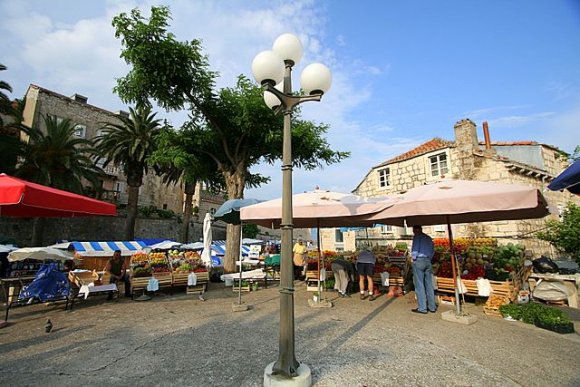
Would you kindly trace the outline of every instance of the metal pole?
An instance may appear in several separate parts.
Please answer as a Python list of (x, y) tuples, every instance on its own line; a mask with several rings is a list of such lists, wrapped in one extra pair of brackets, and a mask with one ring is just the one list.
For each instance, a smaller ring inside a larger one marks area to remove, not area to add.
[[(279, 356), (272, 369), (275, 374), (280, 373), (291, 377), (296, 376), (299, 364), (295, 357), (294, 301), (293, 270), (292, 250), (293, 234), (292, 191), (292, 160), (291, 137), (291, 112), (292, 106), (286, 106), (284, 113), (282, 166), (283, 184), (281, 229), (281, 275), (280, 308), (279, 351)], [(291, 77), (292, 63), (286, 63), (283, 94), (292, 95)]]
[(451, 226), (449, 219), (449, 216), (447, 216), (447, 223), (448, 229), (450, 250), (451, 254), (452, 272), (453, 272), (452, 276), (454, 284), (454, 288), (456, 304), (456, 313), (458, 316), (461, 315), (461, 301), (459, 295), (459, 290), (458, 285), (461, 277), (458, 275), (459, 267), (458, 263), (456, 259), (453, 247), (453, 238)]

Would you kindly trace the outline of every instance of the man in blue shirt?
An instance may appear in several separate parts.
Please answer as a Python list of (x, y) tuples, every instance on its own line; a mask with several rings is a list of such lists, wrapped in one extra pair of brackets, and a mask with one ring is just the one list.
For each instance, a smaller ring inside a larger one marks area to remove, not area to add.
[(416, 224), (413, 228), (414, 235), (411, 252), (413, 263), (413, 277), (418, 307), (411, 312), (426, 314), (429, 312), (435, 313), (437, 308), (435, 301), (433, 281), (432, 260), (434, 253), (434, 246), (432, 238), (422, 232), (422, 227)]

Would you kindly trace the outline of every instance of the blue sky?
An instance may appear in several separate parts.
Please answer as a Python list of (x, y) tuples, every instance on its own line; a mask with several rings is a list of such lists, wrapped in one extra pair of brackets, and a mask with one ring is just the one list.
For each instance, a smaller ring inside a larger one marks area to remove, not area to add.
[[(113, 111), (125, 108), (112, 91), (116, 79), (129, 70), (119, 57), (121, 47), (109, 22), (115, 14), (137, 7), (147, 10), (153, 5), (169, 5), (173, 15), (170, 29), (179, 40), (201, 39), (212, 67), (221, 73), (219, 86), (232, 86), (240, 73), (251, 76), (250, 63), (258, 52), (269, 48), (276, 37), (285, 32), (297, 33), (305, 47), (304, 57), (295, 70), (294, 85), (298, 85), (299, 74), (304, 65), (318, 61), (326, 64), (333, 72), (333, 85), (321, 102), (303, 104), (303, 117), (331, 125), (327, 138), (333, 149), (352, 152), (352, 157), (342, 163), (314, 171), (294, 170), (293, 192), (309, 191), (316, 187), (345, 192), (353, 190), (370, 168), (434, 137), (453, 140), (453, 123), (468, 117), (477, 124), (480, 140), (482, 121), (489, 121), (492, 141), (517, 141), (532, 140), (556, 146), (570, 154), (580, 142), (580, 2), (575, 0), (401, 1), (309, 1), (216, 1), (186, 0), (164, 1), (84, 1), (81, 6), (75, 0), (0, 0), (0, 62), (9, 67), (0, 76), (14, 88), (13, 97), (22, 97), (30, 82), (66, 95), (77, 93), (87, 96), (91, 104)], [(269, 199), (281, 196), (281, 172), (279, 164), (255, 169), (273, 178), (267, 186), (245, 192), (247, 197)], [(178, 127), (186, 114), (160, 111), (159, 116), (168, 118)]]

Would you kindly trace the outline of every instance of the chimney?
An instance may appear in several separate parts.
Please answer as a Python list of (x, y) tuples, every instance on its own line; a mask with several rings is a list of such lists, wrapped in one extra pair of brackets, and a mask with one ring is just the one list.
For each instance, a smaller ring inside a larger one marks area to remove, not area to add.
[(476, 126), (474, 122), (469, 119), (463, 119), (454, 124), (456, 146), (460, 149), (469, 154), (472, 154), (474, 151), (479, 149)]
[(129, 118), (130, 116), (131, 115), (127, 112), (123, 110), (119, 110), (116, 112), (114, 112), (118, 115), (122, 116), (126, 118)]
[(76, 102), (82, 103), (85, 104), (88, 102), (88, 98), (82, 95), (78, 94), (75, 93), (71, 98), (72, 99)]
[(485, 142), (485, 149), (486, 151), (490, 151), (492, 149), (491, 146), (490, 136), (489, 132), (488, 123), (489, 122), (485, 121), (483, 123), (483, 131)]

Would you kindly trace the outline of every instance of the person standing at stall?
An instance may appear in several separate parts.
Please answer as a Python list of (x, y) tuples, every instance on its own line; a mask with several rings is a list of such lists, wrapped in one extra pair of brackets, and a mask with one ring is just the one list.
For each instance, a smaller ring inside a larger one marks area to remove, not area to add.
[(413, 230), (414, 236), (411, 249), (413, 273), (413, 278), (417, 300), (417, 308), (411, 310), (412, 312), (426, 314), (429, 312), (435, 313), (437, 309), (435, 302), (433, 280), (432, 259), (434, 255), (434, 245), (431, 237), (423, 233), (421, 225), (414, 225)]
[(332, 262), (331, 267), (334, 276), (335, 282), (335, 289), (337, 289), (341, 297), (350, 297), (348, 290), (348, 286), (349, 282), (353, 277), (354, 271), (353, 266), (350, 262), (343, 258), (338, 258)]
[[(368, 249), (362, 251), (358, 254), (356, 267), (359, 277), (360, 300), (364, 300), (369, 294), (369, 300), (374, 301), (376, 297), (374, 295), (374, 288), (373, 277), (376, 260), (375, 255)], [(368, 284), (368, 294), (365, 290), (365, 277)]]
[(303, 275), (304, 267), (306, 263), (306, 259), (305, 254), (306, 256), (307, 247), (304, 243), (303, 239), (299, 238), (296, 244), (294, 245), (293, 250), (294, 277), (294, 279), (298, 279), (302, 280), (304, 277)]

